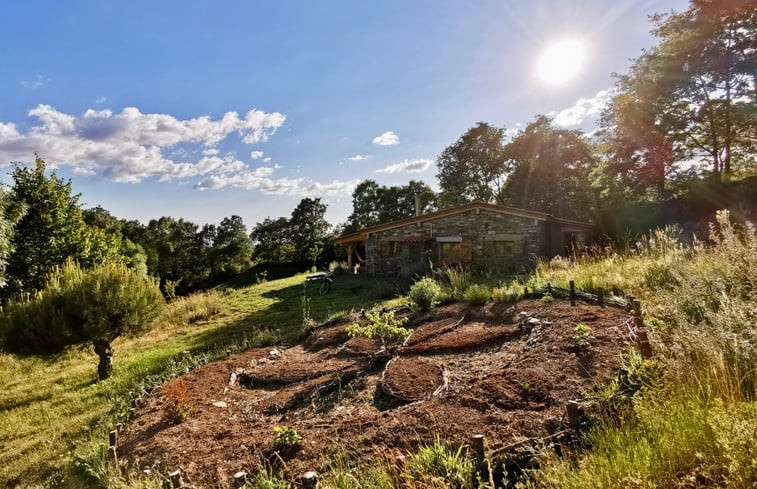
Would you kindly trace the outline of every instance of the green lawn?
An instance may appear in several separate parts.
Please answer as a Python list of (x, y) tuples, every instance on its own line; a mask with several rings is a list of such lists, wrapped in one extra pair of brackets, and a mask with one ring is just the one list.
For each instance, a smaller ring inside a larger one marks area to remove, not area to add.
[(305, 285), (305, 274), (224, 291), (222, 312), (209, 321), (192, 325), (161, 324), (142, 338), (122, 338), (115, 341), (114, 376), (105, 382), (96, 382), (97, 358), (88, 346), (71, 349), (59, 355), (43, 357), (0, 354), (0, 376), (3, 386), (0, 397), (0, 487), (58, 486), (63, 483), (64, 470), (75, 458), (90, 454), (107, 439), (107, 430), (127, 412), (129, 399), (140, 386), (153, 384), (162, 376), (171, 375), (197, 363), (202, 358), (210, 359), (222, 355), (226, 350), (295, 340), (303, 335), (303, 297), (308, 297), (311, 319), (318, 323), (341, 312), (368, 307), (389, 295), (392, 287), (363, 277), (339, 276), (328, 295), (320, 296), (315, 283)]

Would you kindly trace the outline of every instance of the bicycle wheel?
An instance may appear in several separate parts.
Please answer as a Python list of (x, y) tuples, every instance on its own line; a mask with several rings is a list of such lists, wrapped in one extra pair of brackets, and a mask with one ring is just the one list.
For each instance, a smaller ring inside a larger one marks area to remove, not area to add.
[(324, 295), (329, 292), (330, 288), (330, 281), (326, 280), (323, 280), (320, 287), (319, 291), (320, 295)]

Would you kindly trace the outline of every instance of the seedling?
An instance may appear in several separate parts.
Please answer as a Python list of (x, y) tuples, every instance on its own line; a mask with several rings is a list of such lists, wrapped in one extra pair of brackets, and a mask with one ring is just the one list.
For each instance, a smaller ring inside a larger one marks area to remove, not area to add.
[(274, 433), (273, 444), (274, 449), (281, 451), (291, 450), (298, 447), (302, 444), (302, 436), (298, 434), (296, 430), (290, 427), (275, 426), (273, 429)]
[(574, 334), (573, 338), (576, 344), (579, 348), (586, 349), (590, 348), (592, 344), (595, 340), (595, 338), (592, 334), (592, 329), (588, 326), (582, 323), (577, 325), (574, 329)]

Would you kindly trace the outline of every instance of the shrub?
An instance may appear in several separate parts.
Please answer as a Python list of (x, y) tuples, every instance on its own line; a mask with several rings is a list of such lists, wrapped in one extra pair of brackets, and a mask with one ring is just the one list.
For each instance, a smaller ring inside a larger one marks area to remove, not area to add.
[(465, 292), (468, 288), (471, 277), (470, 271), (462, 267), (449, 267), (443, 271), (452, 289), (452, 296), (456, 299), (462, 299)]
[(275, 450), (286, 451), (299, 447), (302, 443), (302, 436), (294, 429), (290, 427), (280, 426), (275, 426), (273, 429), (274, 433), (273, 442), (273, 446)]
[(382, 312), (378, 310), (366, 311), (365, 315), (369, 322), (366, 327), (357, 322), (347, 328), (347, 333), (351, 336), (362, 336), (381, 341), (383, 346), (400, 343), (411, 334), (411, 331), (401, 326), (407, 322), (407, 318), (396, 319), (394, 311), (390, 311)]
[(177, 379), (170, 383), (163, 386), (161, 390), (165, 399), (165, 403), (163, 409), (165, 419), (172, 423), (180, 423), (184, 421), (191, 415), (192, 407), (189, 395), (189, 391), (185, 381), (182, 379)]
[(4, 347), (12, 351), (29, 352), (57, 352), (67, 346), (91, 341), (100, 359), (98, 373), (101, 380), (109, 377), (112, 371), (112, 350), (110, 343), (119, 336), (136, 336), (150, 329), (159, 315), (164, 302), (157, 281), (121, 264), (102, 264), (91, 270), (83, 270), (74, 261), (69, 261), (63, 266), (55, 269), (47, 278), (46, 286), (43, 290), (9, 302), (6, 306), (0, 319), (0, 332)]
[(492, 297), (495, 303), (504, 303), (517, 301), (525, 296), (525, 290), (523, 286), (516, 282), (514, 282), (508, 286), (496, 287), (492, 291)]
[(491, 295), (490, 288), (482, 284), (473, 284), (466, 289), (464, 293), (463, 298), (467, 303), (474, 306), (478, 306), (483, 305), (487, 303)]
[(577, 324), (574, 329), (574, 334), (573, 338), (577, 346), (582, 349), (586, 349), (590, 348), (595, 340), (594, 336), (592, 334), (592, 329), (588, 326), (584, 324)]
[(441, 292), (441, 288), (435, 280), (429, 277), (426, 277), (415, 283), (410, 289), (408, 296), (417, 309), (424, 311), (428, 311), (437, 304), (437, 300)]
[(544, 293), (541, 299), (542, 302), (546, 303), (550, 303), (554, 301), (554, 297), (550, 294), (548, 293)]
[(329, 263), (328, 270), (335, 275), (339, 276), (349, 272), (349, 268), (347, 263), (339, 261), (333, 261)]

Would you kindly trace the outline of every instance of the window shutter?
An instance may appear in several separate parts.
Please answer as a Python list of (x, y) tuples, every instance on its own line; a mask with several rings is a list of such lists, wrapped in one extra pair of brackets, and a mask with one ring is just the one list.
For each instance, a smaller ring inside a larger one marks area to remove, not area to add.
[(473, 260), (472, 251), (472, 244), (469, 242), (464, 242), (460, 244), (460, 260), (463, 262), (470, 262)]

